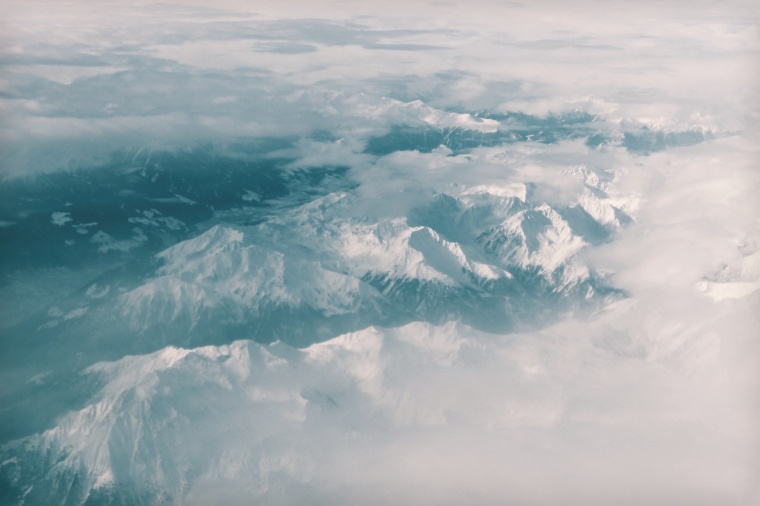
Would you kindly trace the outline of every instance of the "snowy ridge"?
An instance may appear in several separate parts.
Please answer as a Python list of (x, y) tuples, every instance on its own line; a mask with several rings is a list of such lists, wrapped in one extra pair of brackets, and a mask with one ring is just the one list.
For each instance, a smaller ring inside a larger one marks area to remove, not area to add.
[(339, 241), (343, 247), (343, 256), (353, 274), (359, 277), (381, 274), (398, 279), (415, 279), (427, 281), (438, 281), (447, 285), (469, 284), (468, 274), (474, 278), (493, 279), (501, 277), (510, 277), (509, 272), (469, 259), (464, 252), (460, 244), (442, 239), (436, 231), (428, 227), (411, 227), (403, 218), (367, 226), (360, 225), (344, 231)]
[(320, 309), (325, 315), (342, 314), (356, 311), (358, 301), (368, 302), (377, 296), (372, 289), (353, 277), (324, 268), (320, 263), (298, 255), (289, 255), (248, 242), (244, 231), (230, 226), (216, 226), (197, 238), (179, 244), (163, 252), (158, 257), (166, 263), (157, 271), (157, 277), (121, 296), (121, 314), (133, 322), (175, 321), (185, 314), (190, 318), (191, 327), (195, 326), (203, 311), (221, 307), (231, 308), (238, 318), (243, 318), (244, 312), (257, 311), (265, 305), (306, 306)]
[(337, 92), (327, 93), (316, 91), (302, 93), (298, 98), (301, 102), (310, 106), (317, 114), (328, 117), (336, 115), (354, 117), (375, 123), (418, 125), (424, 124), (437, 128), (455, 128), (485, 132), (494, 132), (498, 130), (500, 123), (494, 119), (480, 118), (468, 113), (456, 113), (443, 110), (429, 105), (420, 100), (405, 102), (400, 100), (384, 97), (375, 97), (362, 93), (356, 93), (350, 94)]
[[(267, 494), (267, 482), (282, 473), (300, 482), (308, 481), (317, 463), (308, 459), (295, 466), (284, 458), (291, 444), (304, 444), (291, 440), (296, 430), (308, 429), (308, 421), (346, 405), (364, 405), (369, 412), (411, 423), (421, 414), (408, 418), (395, 386), (386, 384), (386, 367), (400, 368), (407, 362), (449, 368), (456, 361), (462, 347), (474, 345), (468, 338), (460, 337), (461, 331), (476, 335), (475, 331), (454, 324), (438, 327), (418, 323), (391, 330), (371, 328), (334, 339), (299, 351), (277, 343), (266, 347), (249, 341), (189, 350), (170, 347), (148, 355), (127, 357), (115, 362), (94, 364), (85, 373), (101, 378), (103, 386), (85, 407), (64, 417), (55, 428), (2, 448), (4, 474), (13, 468), (12, 475), (23, 482), (33, 484), (28, 502), (53, 494), (68, 503), (89, 503), (117, 496), (139, 503), (158, 497), (164, 502), (184, 503), (205, 480), (233, 480), (250, 485), (253, 497)], [(391, 364), (388, 359), (403, 350), (407, 359)], [(245, 439), (239, 439), (238, 427), (246, 427)], [(18, 458), (7, 460), (9, 452)]]
[[(52, 429), (0, 447), (0, 475), (11, 490), (28, 487), (25, 505), (53, 495), (68, 504), (97, 504), (117, 497), (132, 503), (204, 504), (210, 496), (235, 503), (242, 500), (277, 503), (283, 490), (301, 490), (305, 498), (317, 495), (329, 503), (331, 483), (377, 479), (370, 461), (390, 440), (440, 430), (442, 439), (425, 440), (446, 447), (445, 439), (461, 431), (482, 433), (487, 445), (499, 440), (501, 457), (530, 445), (546, 445), (524, 438), (531, 433), (582, 425), (604, 439), (607, 425), (623, 415), (629, 423), (670, 427), (677, 422), (707, 435), (715, 434), (699, 420), (711, 414), (690, 411), (689, 398), (674, 402), (673, 395), (663, 395), (662, 388), (700, 393), (700, 385), (688, 386), (662, 365), (671, 359), (662, 353), (665, 346), (701, 357), (703, 367), (711, 367), (717, 355), (699, 339), (683, 339), (680, 333), (701, 334), (697, 325), (687, 329), (669, 328), (628, 302), (607, 307), (590, 325), (572, 322), (536, 333), (501, 335), (484, 333), (454, 321), (440, 326), (418, 322), (395, 328), (368, 327), (299, 350), (280, 343), (263, 345), (249, 341), (190, 349), (169, 347), (150, 354), (95, 364), (85, 371), (102, 385), (84, 406), (62, 417)], [(644, 336), (629, 336), (622, 342), (626, 318), (642, 319), (658, 340), (658, 346), (648, 347)], [(589, 401), (601, 395), (617, 398), (622, 394), (632, 396), (632, 403), (602, 408)], [(429, 486), (429, 463), (405, 479)], [(456, 455), (482, 459), (482, 447), (455, 448)], [(639, 401), (663, 411), (661, 416), (643, 413), (634, 408)], [(627, 375), (615, 377), (621, 363), (610, 358), (625, 353)], [(451, 475), (451, 485), (469, 483), (467, 476)], [(398, 458), (410, 459), (423, 448), (414, 446)], [(359, 448), (366, 457), (345, 462), (347, 451), (354, 456)], [(673, 408), (688, 417), (684, 421), (672, 420)], [(640, 389), (641, 377), (652, 382), (651, 389)], [(513, 443), (508, 436), (516, 431), (523, 436)], [(567, 392), (567, 382), (584, 387)], [(502, 474), (493, 478), (503, 485)]]
[(719, 272), (697, 283), (696, 288), (705, 295), (716, 301), (740, 299), (760, 290), (760, 249), (758, 249), (756, 240), (749, 240), (744, 243), (741, 249), (743, 253), (740, 259), (733, 265), (727, 265)]
[[(582, 238), (575, 235), (565, 220), (546, 204), (533, 209), (519, 212), (500, 225), (485, 233), (481, 239), (485, 250), (498, 258), (505, 264), (517, 265), (524, 268), (537, 267), (544, 275), (550, 275), (567, 262), (586, 245)], [(587, 277), (588, 271), (579, 270), (576, 275)]]
[(579, 179), (584, 182), (584, 188), (578, 199), (578, 205), (582, 208), (599, 223), (611, 229), (617, 228), (633, 220), (640, 204), (638, 194), (624, 194), (616, 190), (619, 174), (601, 170), (595, 170), (585, 166), (577, 166), (565, 171), (564, 175)]
[[(517, 284), (516, 274), (539, 275), (545, 280), (543, 285), (530, 285), (539, 297), (542, 290), (557, 292), (578, 290), (592, 275), (576, 255), (589, 244), (560, 213), (545, 203), (529, 204), (512, 194), (526, 191), (513, 185), (500, 191), (495, 188), (466, 188), (459, 198), (442, 194), (429, 209), (418, 212), (419, 218), (389, 217), (374, 222), (355, 218), (360, 201), (356, 195), (340, 192), (327, 195), (255, 226), (217, 225), (197, 237), (172, 246), (156, 256), (162, 264), (154, 278), (120, 297), (119, 313), (136, 329), (147, 330), (145, 322), (184, 322), (191, 330), (202, 320), (215, 316), (242, 322), (254, 315), (265, 315), (277, 308), (307, 308), (327, 317), (375, 311), (379, 304), (405, 304), (412, 312), (429, 306), (427, 289), (440, 295), (446, 291), (476, 290), (502, 297)], [(590, 286), (579, 290), (585, 298), (591, 295)], [(585, 220), (594, 224), (589, 214)]]
[(13, 2), (4, 10), (0, 118), (0, 506), (118, 506), (589, 505), (760, 505), (760, 335), (757, 316), (760, 303), (760, 97), (756, 80), (760, 39), (758, 12), (753, 2), (617, 2), (608, 10), (593, 2), (516, 2), (300, 2), (297, 9), (287, 2), (110, 2), (96, 10), (89, 0)]
[[(216, 416), (220, 407), (230, 410), (234, 407), (230, 401), (240, 402), (249, 397), (242, 385), (251, 376), (251, 372), (276, 364), (277, 359), (255, 344), (249, 354), (250, 342), (237, 342), (228, 346), (203, 348), (195, 350), (168, 348), (147, 356), (125, 358), (114, 363), (100, 363), (88, 369), (88, 373), (105, 378), (105, 385), (89, 405), (65, 418), (58, 426), (22, 443), (15, 451), (38, 455), (37, 459), (25, 460), (21, 473), (43, 473), (35, 478), (32, 493), (26, 500), (34, 503), (37, 497), (58, 497), (70, 503), (96, 503), (114, 495), (132, 503), (178, 502), (189, 478), (196, 474), (194, 467), (203, 449), (187, 444), (190, 440), (177, 440), (178, 431), (188, 430), (191, 420), (202, 425), (207, 421), (214, 424), (217, 436), (224, 432), (225, 423)], [(288, 416), (284, 414), (278, 423), (285, 423)]]
[[(69, 503), (95, 503), (117, 497), (136, 503), (202, 504), (206, 485), (229, 483), (227, 492), (215, 488), (215, 497), (231, 493), (230, 500), (253, 499), (274, 501), (281, 486), (311, 487), (319, 491), (320, 459), (340, 459), (341, 440), (357, 429), (382, 432), (463, 423), (481, 426), (483, 413), (478, 399), (469, 388), (485, 389), (482, 395), (494, 396), (488, 411), (503, 427), (547, 425), (557, 418), (560, 407), (548, 397), (527, 410), (514, 408), (517, 397), (498, 383), (489, 383), (495, 373), (514, 383), (533, 383), (529, 357), (518, 352), (511, 358), (497, 352), (505, 340), (456, 323), (439, 326), (415, 322), (400, 328), (387, 329), (371, 327), (299, 350), (277, 343), (265, 346), (248, 341), (189, 350), (170, 347), (148, 355), (128, 357), (90, 367), (86, 373), (100, 379), (103, 386), (82, 409), (67, 414), (51, 429), (1, 448), (3, 476), (15, 476), (12, 484), (32, 484), (26, 502), (54, 495)], [(462, 362), (487, 368), (485, 383), (457, 370)], [(335, 427), (337, 432), (321, 433), (325, 424)], [(353, 444), (368, 444), (361, 433)], [(462, 379), (470, 384), (467, 389), (458, 384)]]

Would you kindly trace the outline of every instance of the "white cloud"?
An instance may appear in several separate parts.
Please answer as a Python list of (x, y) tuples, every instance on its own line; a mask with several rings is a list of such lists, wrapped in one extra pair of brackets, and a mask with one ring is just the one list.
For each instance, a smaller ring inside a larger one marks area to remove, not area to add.
[[(30, 441), (83, 464), (91, 471), (86, 487), (107, 478), (120, 453), (92, 453), (93, 437), (132, 441), (138, 457), (122, 470), (122, 478), (140, 487), (156, 484), (194, 504), (202, 502), (206, 493), (217, 498), (291, 502), (303, 494), (318, 504), (393, 501), (435, 504), (457, 498), (497, 505), (506, 500), (539, 504), (603, 504), (613, 499), (624, 504), (665, 500), (707, 505), (720, 498), (742, 502), (752, 490), (752, 471), (745, 464), (759, 438), (754, 427), (738, 428), (730, 418), (739, 412), (736, 400), (681, 372), (666, 368), (659, 360), (645, 360), (599, 340), (615, 335), (608, 325), (626, 314), (627, 307), (621, 305), (591, 324), (571, 320), (538, 333), (503, 336), (484, 334), (454, 323), (439, 327), (418, 323), (394, 330), (368, 329), (298, 351), (279, 345), (265, 347), (248, 342), (189, 351), (169, 348), (154, 354), (95, 365), (91, 370), (106, 377), (105, 386), (88, 405), (64, 418), (57, 427)], [(184, 474), (191, 462), (197, 478), (185, 486), (170, 474), (144, 472), (158, 460)], [(166, 443), (163, 451), (150, 443), (155, 437)], [(723, 387), (736, 388), (736, 380), (723, 380)], [(125, 424), (130, 417), (142, 419), (143, 423)], [(237, 428), (245, 428), (246, 437), (241, 439)], [(213, 485), (225, 482), (224, 491)]]
[[(625, 3), (589, 3), (578, 6), (494, 4), (405, 4), (400, 19), (364, 1), (341, 6), (321, 1), (318, 8), (285, 2), (254, 9), (236, 2), (221, 3), (217, 10), (182, 4), (111, 6), (94, 9), (85, 1), (64, 6), (46, 2), (14, 7), (4, 53), (12, 58), (1, 72), (15, 104), (45, 103), (45, 108), (14, 107), (4, 122), (0, 139), (6, 160), (4, 172), (22, 170), (15, 154), (29, 143), (48, 143), (48, 152), (63, 149), (48, 138), (52, 132), (71, 143), (84, 142), (96, 131), (108, 149), (150, 142), (144, 137), (191, 142), (210, 137), (279, 135), (288, 130), (303, 134), (318, 128), (342, 128), (339, 120), (320, 125), (320, 119), (303, 114), (306, 103), (290, 105), (280, 100), (298, 89), (359, 92), (378, 96), (389, 88), (381, 83), (390, 76), (405, 88), (425, 93), (423, 98), (438, 107), (517, 110), (539, 115), (579, 108), (611, 120), (662, 117), (693, 124), (694, 114), (701, 114), (722, 130), (747, 129), (747, 118), (757, 117), (756, 19), (745, 14), (749, 6), (739, 2), (681, 10), (653, 2), (635, 8)], [(315, 51), (258, 52), (256, 43), (306, 44)], [(167, 117), (186, 117), (153, 135), (143, 136), (148, 122), (158, 127)], [(410, 50), (374, 49), (384, 47), (409, 45)], [(311, 8), (320, 12), (309, 20)], [(521, 82), (517, 88), (503, 84)]]
[(69, 222), (74, 220), (70, 217), (70, 213), (60, 212), (56, 212), (51, 215), (51, 223), (58, 226), (62, 226)]
[[(269, 2), (266, 6), (222, 0), (211, 10), (204, 1), (107, 6), (90, 2), (31, 2), (10, 8), (2, 43), (0, 146), (2, 172), (14, 175), (104, 162), (112, 152), (137, 146), (169, 150), (197, 142), (230, 143), (240, 139), (295, 136), (294, 146), (274, 154), (294, 159), (289, 168), (348, 164), (358, 200), (348, 211), (369, 220), (403, 217), (441, 192), (466, 196), (476, 189), (563, 206), (589, 203), (592, 192), (605, 190), (589, 212), (609, 226), (616, 220), (613, 206), (632, 215), (632, 224), (614, 229), (609, 242), (580, 250), (582, 259), (630, 297), (585, 320), (571, 315), (540, 331), (497, 336), (452, 324), (440, 327), (418, 324), (391, 330), (369, 329), (300, 351), (245, 343), (187, 351), (171, 349), (94, 366), (110, 379), (102, 391), (37, 439), (75, 449), (104, 485), (116, 478), (84, 429), (108, 436), (128, 414), (162, 423), (136, 425), (174, 446), (165, 458), (198, 463), (196, 482), (173, 491), (201, 503), (259, 495), (272, 502), (349, 503), (533, 503), (538, 504), (747, 503), (760, 497), (757, 485), (760, 406), (755, 399), (760, 382), (757, 304), (760, 196), (758, 137), (758, 18), (753, 2), (600, 3), (412, 2), (368, 2)], [(525, 128), (520, 119), (494, 120), (464, 113), (483, 110), (541, 116), (580, 110), (593, 116), (579, 136), (557, 142), (517, 141), (465, 150), (431, 146), (383, 154), (364, 152), (368, 140), (398, 127), (505, 135)], [(643, 129), (710, 132), (718, 139), (641, 156), (618, 145), (620, 136)], [(89, 239), (101, 252), (134, 250), (148, 239), (137, 227), (124, 240), (95, 229)], [(84, 320), (92, 313), (83, 308), (49, 315), (56, 320)], [(135, 391), (158, 409), (145, 412), (124, 393)], [(594, 132), (612, 141), (593, 150), (583, 141)], [(54, 212), (49, 222), (62, 227), (73, 220), (70, 213)], [(150, 215), (131, 219), (146, 226), (157, 223)], [(247, 202), (260, 198), (248, 189)]]

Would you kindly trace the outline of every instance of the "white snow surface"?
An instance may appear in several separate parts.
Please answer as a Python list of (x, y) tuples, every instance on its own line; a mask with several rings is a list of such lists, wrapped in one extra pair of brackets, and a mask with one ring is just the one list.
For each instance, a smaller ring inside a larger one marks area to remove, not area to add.
[[(348, 166), (358, 186), (350, 193), (334, 193), (252, 227), (221, 223), (160, 253), (156, 275), (120, 297), (118, 310), (138, 329), (186, 318), (192, 326), (218, 307), (251, 316), (265, 305), (304, 305), (327, 314), (351, 315), (360, 302), (383, 296), (361, 280), (375, 275), (471, 289), (530, 270), (561, 293), (597, 273), (627, 296), (589, 317), (563, 313), (532, 333), (488, 334), (457, 322), (364, 328), (302, 349), (243, 340), (191, 349), (169, 347), (90, 366), (83, 374), (94, 386), (45, 430), (0, 447), (0, 486), (15, 487), (19, 503), (73, 502), (201, 504), (636, 505), (647, 504), (760, 505), (760, 341), (758, 333), (759, 170), (758, 8), (752, 0), (648, 2), (517, 3), (513, 2), (247, 2), (223, 0), (213, 9), (178, 0), (92, 7), (90, 1), (9, 3), (3, 85), (2, 170), (15, 175), (102, 164), (118, 149), (184, 149), (197, 143), (235, 144), (238, 139), (300, 137), (293, 147), (271, 155), (294, 159), (290, 168)], [(77, 225), (80, 211), (56, 212), (56, 207), (39, 216), (68, 246), (88, 240), (103, 256), (134, 253), (149, 241), (143, 230), (182, 230), (184, 223), (135, 210), (128, 238), (106, 234), (105, 222)], [(75, 284), (50, 298), (56, 276), (44, 272), (15, 281), (42, 301), (33, 311), (50, 317), (40, 328), (68, 328), (91, 318), (109, 288), (79, 285), (88, 306), (59, 305)], [(505, 144), (454, 152), (450, 146), (371, 155), (366, 143), (395, 129), (504, 135)], [(480, 118), (480, 111), (529, 114), (538, 123), (575, 111), (594, 115), (565, 141), (541, 143), (532, 129), (524, 142), (505, 142), (514, 122)], [(45, 387), (50, 363), (28, 383)], [(640, 148), (625, 149), (625, 134), (643, 139)], [(246, 204), (262, 204), (257, 193), (244, 188)], [(174, 203), (203, 205), (176, 193)], [(572, 223), (593, 228), (584, 237)], [(437, 197), (452, 205), (434, 209)], [(433, 207), (423, 218), (411, 211)]]
[(549, 280), (560, 269), (561, 274), (555, 290), (570, 289), (589, 277), (589, 268), (575, 257), (587, 243), (572, 231), (567, 222), (547, 204), (528, 204), (513, 195), (496, 195), (488, 188), (466, 188), (456, 200), (462, 208), (457, 215), (443, 217), (453, 224), (466, 212), (478, 211), (488, 217), (481, 223), (469, 221), (455, 226), (472, 238), (468, 241), (456, 242), (445, 239), (432, 227), (409, 224), (408, 217), (398, 216), (369, 220), (356, 209), (364, 203), (355, 194), (340, 192), (327, 195), (256, 226), (216, 225), (201, 235), (172, 246), (158, 255), (162, 265), (153, 279), (121, 296), (120, 313), (139, 328), (153, 321), (175, 321), (184, 315), (195, 326), (202, 312), (223, 306), (236, 308), (240, 315), (248, 311), (258, 311), (264, 306), (306, 307), (316, 309), (328, 316), (356, 312), (360, 304), (373, 303), (381, 294), (365, 282), (366, 278), (379, 277), (396, 282), (417, 281), (451, 287), (470, 287), (486, 281), (513, 278), (512, 269), (536, 269)]
[[(232, 502), (244, 500), (270, 504), (305, 499), (320, 504), (387, 500), (434, 504), (478, 489), (478, 501), (494, 505), (504, 499), (550, 503), (608, 496), (624, 488), (641, 502), (698, 488), (709, 498), (742, 493), (750, 479), (742, 465), (751, 449), (741, 444), (755, 432), (740, 420), (723, 416), (740, 401), (708, 387), (693, 376), (720, 373), (732, 345), (721, 344), (719, 350), (694, 337), (708, 328), (667, 329), (658, 318), (643, 314), (634, 302), (610, 307), (589, 324), (570, 320), (534, 334), (492, 335), (453, 322), (439, 327), (420, 322), (389, 329), (371, 327), (299, 350), (280, 344), (262, 345), (247, 341), (188, 350), (171, 347), (149, 354), (91, 366), (86, 373), (101, 379), (101, 388), (84, 407), (65, 416), (52, 429), (15, 443), (13, 453), (32, 460), (51, 456), (47, 477), (65, 491), (75, 470), (81, 485), (92, 494), (121, 483), (135, 493), (147, 491), (175, 504), (202, 504), (210, 498)], [(629, 318), (650, 324), (653, 338), (679, 344), (665, 355), (641, 336), (626, 335)], [(557, 476), (594, 474), (599, 480), (537, 488), (549, 467)], [(672, 367), (673, 357), (691, 354), (689, 372)], [(556, 460), (555, 454), (572, 450), (576, 460)], [(473, 462), (490, 463), (475, 474), (466, 470)], [(740, 379), (723, 378), (723, 387), (740, 385)], [(627, 471), (645, 460), (647, 464), (638, 474)], [(685, 464), (693, 470), (687, 475), (676, 471)], [(609, 460), (609, 446), (615, 447), (615, 459)], [(728, 446), (716, 443), (727, 438), (735, 442)], [(577, 457), (585, 462), (582, 470), (577, 469)], [(702, 357), (696, 370), (693, 358)]]

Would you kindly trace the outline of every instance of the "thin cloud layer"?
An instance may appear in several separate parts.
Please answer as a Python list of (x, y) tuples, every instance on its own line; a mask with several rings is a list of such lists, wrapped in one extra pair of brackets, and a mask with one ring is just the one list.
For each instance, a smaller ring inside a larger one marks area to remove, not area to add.
[[(343, 108), (338, 122), (324, 117), (335, 93), (364, 94), (373, 98), (389, 94), (407, 102), (420, 99), (438, 109), (515, 111), (538, 115), (579, 109), (614, 122), (636, 120), (646, 125), (672, 128), (684, 122), (690, 128), (736, 132), (757, 113), (756, 74), (757, 27), (746, 5), (682, 12), (656, 3), (643, 7), (583, 5), (569, 13), (555, 5), (486, 5), (465, 9), (459, 5), (408, 6), (398, 18), (373, 14), (352, 18), (350, 14), (376, 10), (363, 3), (341, 12), (324, 3), (326, 15), (309, 18), (287, 2), (279, 8), (291, 14), (282, 18), (273, 6), (270, 13), (231, 8), (198, 8), (187, 5), (93, 6), (86, 3), (12, 6), (2, 44), (3, 173), (57, 170), (55, 159), (78, 161), (92, 156), (93, 145), (77, 156), (75, 145), (97, 137), (104, 151), (151, 144), (169, 148), (210, 140), (306, 133), (314, 130), (367, 131)], [(305, 103), (292, 98), (305, 90), (310, 94)], [(50, 157), (34, 161), (37, 151), (51, 152)]]

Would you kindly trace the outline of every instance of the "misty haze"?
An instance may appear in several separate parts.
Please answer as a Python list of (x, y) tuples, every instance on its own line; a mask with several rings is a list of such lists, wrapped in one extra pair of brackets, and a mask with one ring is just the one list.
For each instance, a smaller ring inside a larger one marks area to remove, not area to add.
[(257, 504), (266, 505), (760, 505), (760, 8), (752, 1), (471, 2), (267, 1), (69, 2), (0, 0), (0, 317), (0, 505), (159, 505)]

